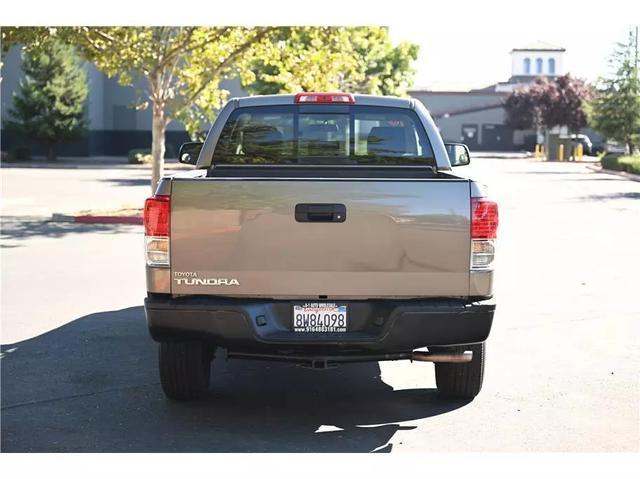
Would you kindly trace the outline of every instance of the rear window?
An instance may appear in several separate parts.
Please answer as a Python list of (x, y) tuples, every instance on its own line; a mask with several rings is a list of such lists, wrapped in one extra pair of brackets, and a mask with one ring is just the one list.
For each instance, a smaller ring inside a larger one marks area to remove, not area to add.
[(292, 105), (239, 108), (234, 111), (224, 127), (215, 149), (213, 163), (217, 165), (376, 165), (401, 165), (406, 166), (435, 165), (432, 149), (425, 132), (415, 112), (409, 109), (350, 105)]

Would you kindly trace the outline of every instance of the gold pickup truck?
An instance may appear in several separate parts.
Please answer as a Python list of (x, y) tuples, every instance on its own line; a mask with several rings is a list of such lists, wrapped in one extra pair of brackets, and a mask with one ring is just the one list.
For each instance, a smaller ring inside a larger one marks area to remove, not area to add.
[(167, 397), (191, 400), (208, 389), (212, 361), (217, 351), (229, 358), (291, 361), (319, 369), (341, 362), (396, 360), (434, 361), (438, 391), (446, 396), (473, 398), (482, 387), (486, 341), (496, 308), (492, 300), (493, 261), (498, 218), (498, 207), (473, 180), (452, 174), (452, 167), (469, 164), (469, 152), (464, 144), (444, 144), (427, 110), (418, 100), (339, 93), (304, 93), (231, 99), (221, 111), (203, 143), (186, 143), (180, 149), (179, 160), (196, 168), (161, 181), (154, 196), (146, 200), (144, 212), (147, 291), (145, 310), (151, 336), (160, 343), (160, 380)]

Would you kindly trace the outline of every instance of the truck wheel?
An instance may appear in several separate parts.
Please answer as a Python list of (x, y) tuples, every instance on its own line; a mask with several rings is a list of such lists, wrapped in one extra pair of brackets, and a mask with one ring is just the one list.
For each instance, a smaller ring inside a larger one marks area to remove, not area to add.
[(160, 342), (159, 365), (161, 385), (166, 396), (176, 400), (186, 400), (198, 398), (208, 390), (211, 364), (213, 357), (211, 349), (203, 342)]
[(475, 397), (481, 390), (483, 381), (485, 358), (485, 343), (472, 344), (474, 345), (459, 346), (444, 348), (437, 348), (439, 351), (461, 353), (465, 351), (473, 351), (473, 360), (468, 363), (435, 363), (436, 382), (439, 393), (446, 397), (453, 398), (465, 398), (470, 399)]

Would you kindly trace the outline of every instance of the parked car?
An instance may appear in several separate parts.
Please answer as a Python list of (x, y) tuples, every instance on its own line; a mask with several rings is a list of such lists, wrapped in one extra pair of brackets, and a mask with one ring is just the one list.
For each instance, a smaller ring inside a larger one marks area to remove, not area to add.
[(593, 151), (593, 145), (590, 139), (587, 135), (583, 134), (572, 134), (571, 137), (572, 142), (577, 146), (577, 144), (582, 144), (583, 148), (583, 154), (591, 156), (595, 154)]
[(445, 145), (425, 107), (416, 100), (337, 93), (305, 93), (231, 99), (219, 114), (204, 143), (186, 143), (179, 152), (179, 159), (197, 169), (162, 179), (154, 196), (146, 200), (144, 212), (147, 291), (145, 310), (151, 336), (160, 343), (159, 366), (161, 384), (168, 398), (192, 399), (207, 391), (213, 355), (224, 350), (225, 358), (288, 361), (316, 368), (358, 361), (409, 360), (434, 362), (437, 388), (444, 396), (470, 398), (480, 393), (485, 365), (485, 341), (490, 333), (495, 309), (492, 290), (498, 208), (478, 182), (453, 174), (452, 167), (470, 163), (469, 149), (463, 144)]
[(626, 145), (611, 141), (607, 141), (605, 147), (605, 153), (610, 153), (623, 155), (628, 154)]

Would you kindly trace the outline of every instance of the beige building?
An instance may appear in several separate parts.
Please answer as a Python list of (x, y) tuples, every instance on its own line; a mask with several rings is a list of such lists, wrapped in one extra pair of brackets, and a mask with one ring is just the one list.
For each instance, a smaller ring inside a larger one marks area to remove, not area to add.
[(473, 150), (500, 151), (533, 149), (536, 140), (535, 131), (515, 131), (505, 124), (504, 100), (515, 87), (531, 82), (540, 76), (556, 77), (565, 74), (564, 65), (565, 48), (541, 42), (537, 42), (520, 48), (515, 48), (510, 52), (512, 61), (511, 75), (508, 81), (495, 83), (485, 87), (460, 89), (441, 85), (428, 88), (410, 90), (409, 94), (423, 102), (430, 111), (445, 141), (464, 142)]

